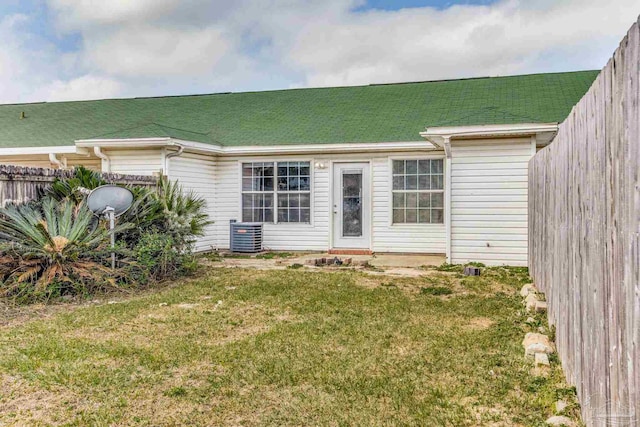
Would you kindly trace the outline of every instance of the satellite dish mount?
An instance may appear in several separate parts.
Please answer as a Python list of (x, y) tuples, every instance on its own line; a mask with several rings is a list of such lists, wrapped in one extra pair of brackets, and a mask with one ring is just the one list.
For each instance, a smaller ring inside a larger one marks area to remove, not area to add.
[[(115, 219), (126, 212), (133, 203), (133, 194), (129, 189), (114, 185), (103, 185), (91, 191), (87, 198), (87, 204), (89, 208), (95, 215), (103, 217), (109, 221), (110, 237), (110, 241), (112, 250), (115, 248)], [(112, 269), (115, 269), (115, 252), (112, 251), (111, 256)]]

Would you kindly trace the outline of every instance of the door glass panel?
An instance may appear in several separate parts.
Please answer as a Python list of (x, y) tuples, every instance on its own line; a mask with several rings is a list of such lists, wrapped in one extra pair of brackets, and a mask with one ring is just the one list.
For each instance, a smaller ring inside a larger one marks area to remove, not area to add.
[(342, 220), (343, 236), (348, 237), (358, 237), (362, 236), (362, 172), (346, 172), (342, 174), (343, 188), (343, 199)]

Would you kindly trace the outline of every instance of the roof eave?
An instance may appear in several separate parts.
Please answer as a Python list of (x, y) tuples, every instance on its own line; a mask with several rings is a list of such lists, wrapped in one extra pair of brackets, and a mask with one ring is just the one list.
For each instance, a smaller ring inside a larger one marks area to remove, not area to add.
[(558, 129), (558, 123), (523, 123), (521, 124), (507, 124), (485, 125), (463, 126), (431, 127), (420, 133), (423, 138), (438, 146), (443, 147), (445, 142), (452, 139), (456, 139), (504, 137), (536, 136), (536, 140), (539, 145), (546, 145), (552, 141), (556, 134)]
[(169, 147), (182, 147), (191, 152), (224, 156), (234, 156), (288, 154), (336, 153), (374, 152), (389, 151), (438, 150), (438, 147), (429, 142), (421, 141), (395, 142), (358, 143), (312, 144), (287, 144), (263, 146), (259, 145), (237, 146), (224, 146), (209, 144), (166, 137), (162, 138), (109, 139), (92, 139), (76, 141), (76, 146), (85, 148), (98, 147), (110, 149), (152, 148)]

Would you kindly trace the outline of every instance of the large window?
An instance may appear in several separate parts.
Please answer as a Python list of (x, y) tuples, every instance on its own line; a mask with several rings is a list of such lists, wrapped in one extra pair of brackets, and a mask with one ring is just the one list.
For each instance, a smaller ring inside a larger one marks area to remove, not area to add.
[(242, 201), (243, 221), (252, 222), (277, 222), (310, 223), (310, 193), (311, 187), (310, 162), (255, 162), (242, 164)]
[(440, 224), (444, 222), (444, 184), (443, 159), (422, 159), (420, 160), (393, 160), (392, 188), (393, 202), (393, 224), (412, 223), (429, 223)]

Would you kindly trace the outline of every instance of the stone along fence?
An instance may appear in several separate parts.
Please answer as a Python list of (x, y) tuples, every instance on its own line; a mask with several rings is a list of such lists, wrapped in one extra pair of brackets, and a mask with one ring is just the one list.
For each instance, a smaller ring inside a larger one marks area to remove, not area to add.
[[(8, 203), (21, 203), (38, 198), (38, 189), (43, 189), (49, 185), (57, 178), (69, 178), (74, 176), (74, 170), (58, 170), (42, 168), (36, 168), (6, 165), (0, 165), (0, 206), (4, 206)], [(123, 185), (131, 185), (154, 186), (157, 184), (157, 178), (149, 176), (143, 176), (112, 174), (102, 173), (102, 178), (109, 183)]]
[(636, 22), (588, 92), (562, 124), (554, 141), (534, 156), (529, 165), (529, 268), (537, 286), (547, 296), (549, 320), (556, 328), (556, 345), (568, 381), (576, 387), (584, 421), (589, 426), (640, 426), (640, 127), (640, 32)]

